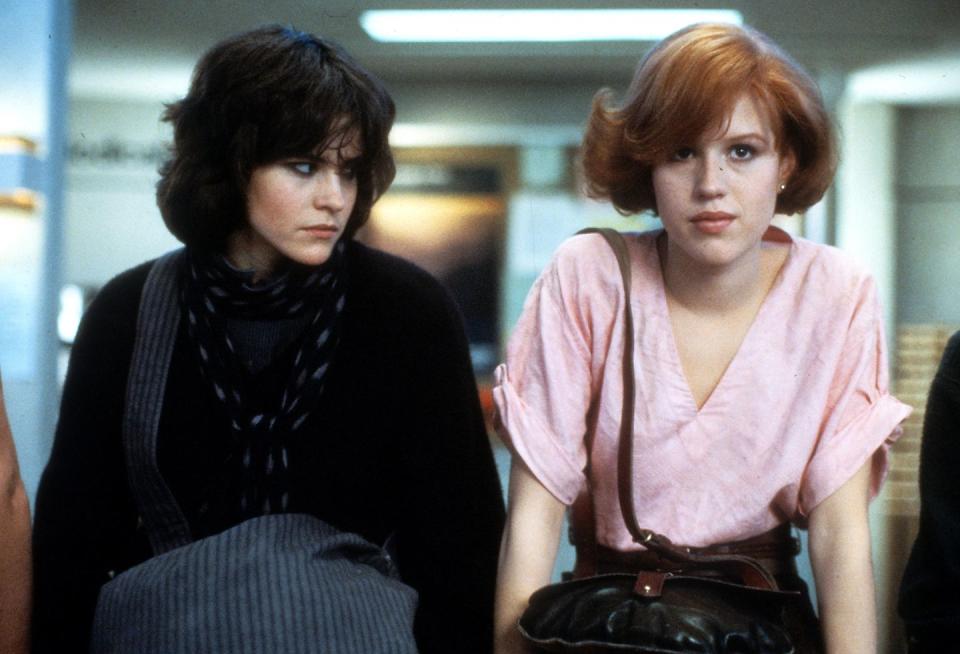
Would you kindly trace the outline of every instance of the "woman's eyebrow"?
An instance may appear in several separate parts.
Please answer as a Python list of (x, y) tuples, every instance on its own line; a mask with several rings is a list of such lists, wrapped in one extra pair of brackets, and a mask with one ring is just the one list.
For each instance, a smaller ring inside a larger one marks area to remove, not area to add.
[(769, 142), (769, 138), (763, 134), (758, 132), (751, 131), (749, 132), (737, 133), (725, 135), (723, 138), (724, 141), (751, 140), (758, 140), (765, 143)]
[(334, 156), (337, 163), (341, 165), (348, 165), (348, 166), (356, 164), (361, 158), (361, 153), (354, 151), (345, 152), (342, 150), (335, 153)]

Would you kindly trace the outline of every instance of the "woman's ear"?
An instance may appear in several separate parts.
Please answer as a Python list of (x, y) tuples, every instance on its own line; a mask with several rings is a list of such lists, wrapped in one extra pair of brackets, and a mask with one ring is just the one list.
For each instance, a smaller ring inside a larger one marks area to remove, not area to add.
[(796, 167), (796, 159), (792, 151), (788, 150), (780, 156), (779, 173), (779, 184), (781, 188), (789, 184), (789, 181)]

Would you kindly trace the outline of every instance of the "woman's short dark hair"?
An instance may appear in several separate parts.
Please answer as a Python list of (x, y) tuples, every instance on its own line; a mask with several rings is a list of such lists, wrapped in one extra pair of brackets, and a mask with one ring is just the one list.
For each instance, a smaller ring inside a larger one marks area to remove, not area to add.
[(345, 233), (348, 238), (367, 220), (374, 201), (387, 190), (394, 177), (395, 167), (388, 140), (395, 113), (394, 103), (381, 82), (354, 61), (339, 45), (313, 35), (282, 26), (267, 26), (227, 38), (210, 49), (197, 63), (187, 96), (167, 106), (162, 119), (173, 124), (174, 138), (169, 159), (161, 166), (157, 192), (158, 207), (169, 230), (186, 245), (208, 249), (221, 249), (227, 236), (247, 224), (246, 195), (252, 169), (287, 157), (311, 155), (354, 131), (358, 136), (361, 154), (355, 164), (358, 186), (357, 199)]
[(657, 209), (652, 180), (652, 168), (676, 148), (692, 143), (709, 128), (722, 126), (741, 95), (748, 94), (766, 111), (780, 155), (792, 154), (796, 163), (783, 191), (777, 197), (776, 212), (790, 214), (807, 209), (820, 199), (832, 180), (836, 165), (836, 148), (832, 125), (816, 84), (806, 72), (768, 38), (751, 28), (722, 24), (698, 24), (679, 31), (663, 40), (641, 60), (622, 106), (612, 106), (610, 91), (603, 90), (597, 94), (584, 138), (582, 160), (589, 195), (610, 200), (622, 214)]

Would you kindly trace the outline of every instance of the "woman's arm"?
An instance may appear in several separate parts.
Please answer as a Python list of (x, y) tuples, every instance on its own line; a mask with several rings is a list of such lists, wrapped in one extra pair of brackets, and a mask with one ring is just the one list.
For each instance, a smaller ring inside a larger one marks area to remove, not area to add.
[(868, 508), (872, 461), (868, 460), (854, 476), (812, 510), (809, 519), (809, 538), (811, 562), (815, 579), (824, 641), (829, 654), (875, 653), (877, 637), (874, 580), (873, 576)]
[(13, 654), (26, 653), (28, 649), (31, 585), (30, 552), (30, 521), (28, 499), (19, 473), (15, 448), (8, 420), (0, 380), (0, 651)]
[[(383, 392), (389, 394), (397, 412), (384, 415), (390, 450), (387, 469), (396, 471), (396, 481), (385, 489), (388, 501), (397, 507), (396, 558), (404, 580), (420, 592), (414, 630), (420, 654), (490, 654), (492, 644), (492, 615), (498, 550), (505, 515), (502, 491), (485, 425), (469, 353), (458, 309), (444, 289), (421, 271), (413, 271), (405, 264), (383, 261), (390, 276), (377, 284), (378, 290), (368, 296), (360, 296), (360, 270), (350, 280), (358, 294), (370, 309), (363, 320), (372, 328), (358, 342), (377, 342), (375, 360), (367, 370), (382, 370)], [(360, 411), (377, 410), (378, 398), (357, 405)]]
[(512, 463), (509, 488), (509, 505), (506, 525), (501, 543), (497, 580), (494, 621), (495, 654), (518, 654), (529, 651), (519, 634), (516, 624), (532, 593), (540, 587), (549, 583), (556, 556), (565, 510), (565, 506), (545, 489), (520, 460), (515, 457)]

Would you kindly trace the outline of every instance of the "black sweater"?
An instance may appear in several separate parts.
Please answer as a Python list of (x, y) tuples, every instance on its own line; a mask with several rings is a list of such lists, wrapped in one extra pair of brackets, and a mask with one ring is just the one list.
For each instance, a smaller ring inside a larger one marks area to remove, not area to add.
[[(408, 263), (352, 242), (347, 252), (348, 292), (341, 339), (325, 391), (291, 453), (291, 485), (303, 511), (380, 544), (393, 533), (402, 577), (421, 594), (415, 631), (422, 654), (437, 652), (490, 652), (496, 560), (503, 519), (502, 497), (483, 420), (459, 315), (450, 298), (432, 277)], [(72, 353), (53, 450), (38, 492), (34, 533), (35, 575), (34, 652), (85, 652), (99, 587), (112, 576), (148, 558), (150, 553), (127, 482), (121, 436), (125, 389), (139, 298), (150, 264), (143, 264), (116, 277), (103, 288), (85, 315)], [(181, 321), (170, 368), (158, 440), (159, 467), (198, 538), (224, 527), (200, 512), (209, 478), (220, 470), (230, 435), (227, 416), (201, 375), (198, 362)], [(270, 364), (256, 383), (270, 384), (283, 367)]]
[(906, 622), (911, 654), (956, 651), (960, 644), (960, 478), (957, 473), (960, 469), (960, 331), (951, 337), (930, 390), (924, 420), (920, 469), (921, 514), (919, 532), (903, 577), (899, 599), (899, 612)]

